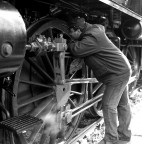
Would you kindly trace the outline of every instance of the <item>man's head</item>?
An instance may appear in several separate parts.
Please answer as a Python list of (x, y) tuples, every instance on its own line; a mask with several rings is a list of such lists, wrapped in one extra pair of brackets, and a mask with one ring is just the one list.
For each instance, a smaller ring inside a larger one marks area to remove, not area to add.
[(72, 38), (76, 40), (79, 39), (80, 36), (82, 32), (81, 32), (79, 28), (75, 28), (71, 27), (69, 29), (69, 34)]
[(69, 33), (73, 39), (78, 39), (79, 38), (81, 34), (83, 29), (84, 29), (85, 25), (85, 19), (83, 18), (77, 17), (73, 19), (72, 19), (69, 24)]

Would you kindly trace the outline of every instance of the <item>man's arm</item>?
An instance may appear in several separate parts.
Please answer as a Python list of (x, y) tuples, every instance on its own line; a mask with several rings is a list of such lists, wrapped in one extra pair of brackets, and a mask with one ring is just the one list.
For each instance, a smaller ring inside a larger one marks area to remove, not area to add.
[(90, 55), (99, 51), (97, 40), (96, 38), (91, 35), (86, 35), (86, 37), (85, 35), (81, 41), (72, 42), (69, 46), (69, 48), (72, 54), (77, 57), (85, 57)]

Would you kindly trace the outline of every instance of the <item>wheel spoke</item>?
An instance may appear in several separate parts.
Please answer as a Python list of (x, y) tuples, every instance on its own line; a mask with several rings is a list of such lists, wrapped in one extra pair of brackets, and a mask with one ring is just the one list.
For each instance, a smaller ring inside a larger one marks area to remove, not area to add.
[(39, 71), (39, 73), (44, 79), (48, 80), (49, 78), (54, 84), (54, 80), (42, 69), (39, 65), (36, 64), (38, 63), (33, 62), (30, 58), (26, 58), (26, 59), (31, 65), (32, 67), (33, 65), (34, 70), (35, 68), (38, 73)]
[(81, 95), (80, 96), (84, 94), (76, 91), (71, 91), (71, 94)]
[(102, 86), (102, 83), (98, 83), (97, 86), (94, 87), (92, 91), (92, 94), (95, 94), (98, 89)]
[(53, 90), (54, 86), (55, 85), (47, 85), (37, 82), (39, 83), (31, 81), (19, 80), (20, 83), (25, 83), (26, 84), (38, 86), (48, 88), (52, 88)]
[(37, 117), (38, 115), (38, 117), (47, 115), (47, 114), (51, 112), (51, 111), (55, 105), (56, 103), (55, 98), (49, 98), (51, 97), (47, 98), (38, 105), (38, 107), (37, 107), (30, 112), (30, 114)]
[(52, 43), (54, 38), (53, 37), (53, 33), (52, 28), (47, 29), (49, 30), (49, 31), (50, 36)]
[(128, 52), (129, 58), (130, 59), (132, 60), (134, 56), (134, 53), (133, 55), (132, 50)]
[[(53, 66), (47, 54), (46, 53), (45, 57), (46, 58), (51, 69), (53, 73), (54, 74), (55, 74)], [(48, 67), (47, 72), (49, 69)], [(45, 63), (45, 58), (44, 60)]]
[(76, 106), (73, 101), (69, 98), (68, 100), (72, 107), (75, 108)]
[(55, 94), (53, 91), (50, 91), (50, 93), (49, 91), (47, 95), (47, 92), (43, 93), (38, 95), (25, 100), (21, 100), (23, 101), (18, 104), (18, 106), (19, 108), (29, 104), (40, 100), (47, 97), (51, 96)]

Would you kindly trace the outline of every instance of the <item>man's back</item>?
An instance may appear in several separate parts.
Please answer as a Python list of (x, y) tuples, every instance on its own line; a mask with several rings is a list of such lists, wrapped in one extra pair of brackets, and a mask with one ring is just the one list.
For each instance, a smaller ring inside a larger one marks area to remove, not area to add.
[(99, 80), (104, 82), (105, 84), (106, 82), (114, 80), (114, 77), (125, 77), (125, 73), (131, 72), (130, 71), (131, 67), (128, 60), (124, 54), (112, 43), (106, 35), (105, 32), (104, 27), (101, 25), (95, 25), (87, 24), (86, 27), (82, 33), (78, 42), (75, 43), (75, 44), (71, 50), (74, 55), (85, 58), (85, 61), (88, 66), (91, 67), (94, 73), (94, 74)]

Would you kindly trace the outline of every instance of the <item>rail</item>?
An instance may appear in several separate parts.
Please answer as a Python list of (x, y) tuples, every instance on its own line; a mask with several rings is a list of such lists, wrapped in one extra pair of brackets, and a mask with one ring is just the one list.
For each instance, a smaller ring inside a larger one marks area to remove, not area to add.
[(68, 141), (64, 143), (67, 144), (75, 144), (78, 140), (82, 138), (88, 133), (90, 132), (88, 131), (94, 130), (92, 129), (96, 129), (94, 128), (100, 124), (103, 124), (104, 121), (103, 118), (99, 118), (99, 119), (87, 127), (86, 127), (82, 130), (80, 130), (82, 131), (78, 133), (77, 136), (76, 136), (71, 140), (68, 142)]

